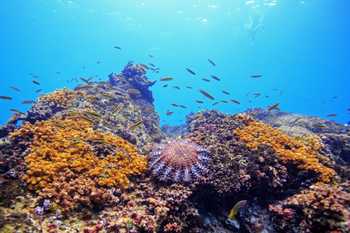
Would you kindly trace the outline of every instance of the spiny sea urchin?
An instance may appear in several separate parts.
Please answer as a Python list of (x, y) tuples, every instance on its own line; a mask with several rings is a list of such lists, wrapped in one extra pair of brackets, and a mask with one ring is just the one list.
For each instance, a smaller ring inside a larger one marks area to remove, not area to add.
[(173, 139), (155, 146), (150, 154), (150, 160), (149, 165), (154, 175), (155, 175), (161, 180), (171, 180), (177, 182), (189, 182), (193, 180), (201, 177), (207, 170), (207, 166), (209, 159), (209, 155), (207, 150), (196, 144), (188, 140), (184, 139)]

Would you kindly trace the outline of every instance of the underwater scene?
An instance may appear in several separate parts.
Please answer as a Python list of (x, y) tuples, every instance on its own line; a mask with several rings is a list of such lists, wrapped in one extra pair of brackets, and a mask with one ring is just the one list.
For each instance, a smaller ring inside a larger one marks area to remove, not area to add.
[(350, 233), (350, 52), (350, 2), (344, 0), (108, 0), (9, 0), (0, 5), (0, 233), (244, 233)]

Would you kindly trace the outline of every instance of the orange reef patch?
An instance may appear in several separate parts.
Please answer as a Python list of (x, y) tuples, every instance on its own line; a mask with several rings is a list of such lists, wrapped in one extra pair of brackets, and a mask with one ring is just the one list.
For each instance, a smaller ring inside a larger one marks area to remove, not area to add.
[(63, 108), (65, 108), (69, 107), (72, 102), (79, 96), (83, 96), (83, 93), (81, 92), (73, 91), (66, 89), (60, 89), (62, 90), (57, 90), (51, 93), (40, 97), (40, 101), (51, 103), (52, 103)]
[(251, 120), (247, 124), (247, 126), (235, 130), (235, 135), (239, 137), (239, 139), (246, 143), (246, 146), (251, 149), (256, 150), (260, 144), (264, 144), (272, 147), (280, 157), (282, 160), (295, 162), (299, 168), (316, 172), (316, 173), (320, 174), (320, 181), (325, 182), (330, 182), (331, 178), (336, 175), (334, 170), (321, 164), (318, 158), (319, 151), (323, 146), (320, 139), (316, 136), (307, 136), (298, 138), (289, 136), (281, 131), (263, 123)]
[(64, 207), (70, 208), (74, 207), (76, 203), (91, 205), (92, 198), (96, 199), (96, 196), (101, 196), (97, 199), (111, 198), (106, 196), (107, 189), (112, 187), (121, 188), (127, 187), (130, 182), (128, 176), (135, 175), (143, 173), (147, 167), (147, 161), (145, 157), (138, 154), (134, 146), (118, 136), (93, 130), (91, 122), (79, 116), (70, 116), (65, 118), (56, 118), (31, 124), (26, 124), (20, 129), (12, 133), (11, 137), (16, 138), (20, 137), (27, 138), (31, 138), (29, 145), (30, 150), (25, 158), (26, 168), (26, 173), (22, 178), (27, 184), (29, 189), (37, 191), (41, 197), (54, 199), (58, 203), (63, 203)]

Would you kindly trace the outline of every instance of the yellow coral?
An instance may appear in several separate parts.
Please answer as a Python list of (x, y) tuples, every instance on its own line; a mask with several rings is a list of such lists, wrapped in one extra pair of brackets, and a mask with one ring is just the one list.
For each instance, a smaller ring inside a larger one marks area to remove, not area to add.
[(134, 146), (118, 136), (93, 130), (91, 122), (82, 117), (76, 116), (77, 115), (64, 118), (56, 118), (32, 124), (26, 124), (18, 130), (11, 134), (11, 138), (26, 137), (32, 137), (30, 145), (30, 153), (25, 157), (25, 161), (27, 169), (23, 179), (27, 184), (29, 188), (40, 192), (44, 190), (54, 192), (59, 186), (63, 187), (65, 182), (77, 179), (84, 180), (88, 183), (94, 182), (97, 187), (127, 187), (129, 183), (128, 176), (139, 174), (145, 171), (147, 167), (147, 161), (145, 157), (138, 154)]
[(289, 136), (281, 131), (261, 122), (250, 120), (245, 127), (235, 130), (235, 135), (239, 136), (239, 139), (246, 143), (247, 147), (251, 149), (257, 149), (259, 145), (263, 144), (271, 146), (280, 157), (283, 160), (296, 162), (301, 169), (310, 170), (320, 174), (320, 181), (328, 183), (335, 174), (334, 170), (325, 166), (319, 162), (318, 155), (319, 152), (322, 147), (322, 144), (319, 138), (315, 136), (308, 136), (301, 138), (297, 138)]
[(73, 100), (77, 98), (78, 96), (82, 96), (84, 94), (81, 92), (73, 91), (66, 89), (62, 89), (60, 90), (54, 91), (54, 92), (40, 97), (40, 101), (45, 102), (54, 103), (54, 104), (63, 108), (65, 108), (69, 107)]

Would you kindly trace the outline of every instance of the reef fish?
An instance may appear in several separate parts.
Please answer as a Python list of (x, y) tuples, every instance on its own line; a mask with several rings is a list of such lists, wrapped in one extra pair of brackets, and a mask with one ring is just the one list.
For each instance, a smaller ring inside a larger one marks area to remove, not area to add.
[(41, 85), (40, 84), (38, 81), (34, 80), (32, 80), (32, 84), (33, 83), (37, 85)]
[(214, 75), (211, 75), (211, 78), (217, 81), (218, 81), (222, 80), (218, 77)]
[(197, 100), (196, 99), (196, 103), (201, 104), (205, 103), (203, 102), (205, 101)]
[(187, 89), (194, 89), (190, 86), (186, 86)]
[(257, 75), (251, 75), (251, 78), (256, 78), (254, 79), (260, 78), (263, 76), (259, 74), (255, 74)]
[(235, 220), (240, 209), (246, 205), (247, 203), (247, 201), (246, 200), (242, 200), (238, 202), (237, 202), (229, 212), (228, 217), (229, 220)]
[(281, 104), (278, 103), (274, 104), (268, 107), (268, 111), (271, 112), (269, 111), (275, 110), (280, 111), (280, 105)]
[(171, 116), (174, 112), (168, 110), (166, 113), (167, 116)]
[(186, 69), (190, 74), (195, 75), (197, 74), (192, 70), (188, 68), (186, 68)]
[(131, 131), (135, 129), (140, 126), (143, 122), (142, 120), (139, 121), (129, 127), (128, 130), (132, 130)]
[(208, 59), (208, 61), (212, 66), (216, 66), (216, 63), (210, 59)]
[(202, 80), (206, 82), (210, 82), (210, 80), (205, 78), (202, 78)]
[(161, 87), (168, 87), (168, 84), (166, 84)]
[(199, 90), (202, 95), (212, 100), (216, 99), (215, 98), (207, 92), (203, 90)]
[(230, 100), (232, 103), (239, 104), (241, 103), (237, 100), (233, 99)]
[(0, 99), (5, 100), (12, 100), (12, 97), (8, 96), (0, 96)]
[(87, 84), (90, 84), (91, 82), (91, 80), (92, 78), (87, 79), (82, 77), (80, 77), (80, 81), (81, 80)]
[(24, 100), (20, 103), (25, 104), (33, 104), (36, 102), (32, 100)]
[(160, 81), (170, 81), (174, 79), (171, 77), (163, 77), (165, 78), (161, 78)]
[(11, 89), (15, 91), (20, 92), (21, 90), (19, 88), (12, 86), (10, 86)]
[(328, 114), (327, 117), (336, 117), (338, 115), (336, 114)]
[(222, 94), (223, 93), (227, 95), (231, 95), (230, 94), (228, 91), (222, 90)]
[(16, 109), (10, 109), (11, 112), (22, 114), (26, 114)]
[(170, 105), (174, 106), (172, 107), (179, 107), (179, 105), (174, 103)]
[(39, 89), (35, 91), (35, 93), (39, 93), (43, 90), (41, 89)]
[(178, 90), (180, 90), (180, 87), (178, 86), (174, 86), (172, 87)]
[(121, 50), (122, 48), (118, 46), (114, 46), (115, 49)]
[(188, 108), (184, 105), (177, 105), (181, 108), (185, 109)]

